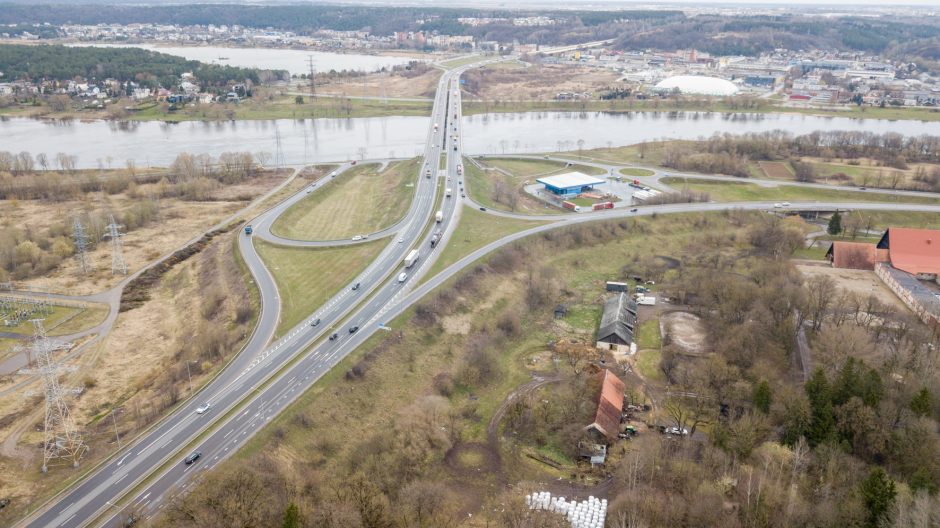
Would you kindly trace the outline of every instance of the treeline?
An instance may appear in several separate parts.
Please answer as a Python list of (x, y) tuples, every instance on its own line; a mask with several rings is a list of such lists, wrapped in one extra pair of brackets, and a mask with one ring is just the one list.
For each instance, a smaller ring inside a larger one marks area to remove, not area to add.
[[(576, 42), (578, 38), (615, 38), (619, 32), (659, 25), (666, 21), (685, 18), (681, 11), (630, 10), (626, 11), (515, 11), (469, 8), (400, 7), (316, 5), (288, 5), (274, 6), (205, 4), (169, 6), (142, 6), (116, 5), (105, 8), (76, 5), (43, 5), (33, 6), (6, 4), (0, 14), (0, 23), (98, 24), (103, 23), (129, 24), (146, 22), (162, 24), (196, 25), (221, 24), (260, 28), (272, 27), (308, 35), (322, 29), (346, 31), (368, 30), (377, 35), (388, 35), (397, 31), (437, 31), (444, 34), (472, 36), (489, 40), (518, 41), (548, 44)], [(458, 23), (460, 17), (510, 18), (539, 15), (549, 16), (559, 21), (550, 28), (518, 26), (500, 23), (483, 26), (471, 26)]]
[(899, 44), (940, 37), (940, 26), (927, 23), (922, 19), (858, 18), (847, 17), (833, 18), (810, 18), (797, 15), (771, 16), (736, 16), (700, 15), (693, 18), (674, 20), (641, 35), (625, 33), (616, 45), (623, 49), (695, 49), (721, 55), (754, 55), (780, 48), (791, 49), (838, 49), (880, 53), (892, 51)]
[[(78, 77), (90, 80), (101, 80), (112, 78), (122, 82), (135, 82), (146, 87), (172, 87), (177, 85), (182, 74), (188, 72), (193, 73), (201, 87), (205, 90), (233, 83), (247, 82), (257, 84), (271, 75), (263, 75), (261, 70), (208, 64), (158, 52), (136, 48), (71, 47), (59, 45), (0, 45), (0, 71), (4, 72), (4, 79), (25, 79), (35, 82), (45, 80), (68, 81)], [(274, 72), (274, 76), (281, 77), (287, 73), (279, 70)]]
[[(663, 154), (663, 165), (673, 169), (726, 174), (741, 177), (750, 177), (749, 162), (790, 160), (802, 157), (814, 157), (826, 159), (839, 158), (851, 160), (872, 159), (883, 166), (904, 170), (909, 168), (909, 163), (940, 163), (940, 136), (905, 136), (895, 133), (878, 134), (864, 131), (818, 131), (799, 136), (780, 130), (766, 132), (742, 134), (717, 134), (704, 141), (666, 145)], [(940, 182), (940, 176), (919, 168), (914, 177), (919, 183), (931, 188)], [(796, 162), (794, 167), (798, 181), (811, 181), (814, 177), (810, 167)]]

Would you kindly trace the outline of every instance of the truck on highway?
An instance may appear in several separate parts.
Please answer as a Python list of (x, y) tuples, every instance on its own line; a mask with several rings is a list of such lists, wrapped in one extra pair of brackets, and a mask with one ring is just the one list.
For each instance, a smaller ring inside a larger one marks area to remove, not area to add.
[(434, 131), (438, 131), (439, 126), (438, 123), (434, 123), (434, 126), (433, 124)]
[(452, 189), (448, 187), (447, 189), (446, 187), (445, 194), (447, 198), (451, 197), (452, 193)]
[(407, 255), (404, 260), (404, 264), (406, 268), (412, 267), (419, 258), (419, 254), (417, 249), (412, 249)]
[(248, 224), (244, 229), (246, 235), (250, 235), (254, 232), (253, 231), (252, 225)]
[(432, 235), (430, 242), (431, 247), (435, 247), (436, 245), (440, 240), (442, 236), (442, 231), (440, 230), (436, 230)]
[(458, 175), (462, 175), (463, 173), (463, 169), (462, 164), (458, 164), (457, 167), (457, 173)]
[(441, 223), (443, 218), (443, 214), (441, 210), (437, 211), (435, 215), (435, 219), (436, 223)]
[(430, 179), (431, 177), (431, 169), (429, 168), (427, 169), (426, 170), (426, 178)]

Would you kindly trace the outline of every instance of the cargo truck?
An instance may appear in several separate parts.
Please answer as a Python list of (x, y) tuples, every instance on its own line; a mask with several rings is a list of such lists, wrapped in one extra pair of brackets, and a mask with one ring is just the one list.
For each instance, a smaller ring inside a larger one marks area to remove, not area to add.
[(412, 267), (418, 259), (419, 255), (418, 250), (414, 249), (409, 252), (404, 260), (404, 264), (406, 268)]
[(435, 219), (437, 223), (441, 223), (443, 218), (443, 214), (442, 211), (437, 211), (435, 215)]
[(436, 245), (440, 240), (442, 236), (442, 231), (440, 230), (436, 230), (432, 235), (430, 242), (431, 247), (435, 247)]
[(457, 169), (457, 174), (462, 176), (463, 170), (462, 164), (458, 164)]
[(452, 193), (452, 189), (447, 187), (445, 193), (447, 198), (451, 197)]

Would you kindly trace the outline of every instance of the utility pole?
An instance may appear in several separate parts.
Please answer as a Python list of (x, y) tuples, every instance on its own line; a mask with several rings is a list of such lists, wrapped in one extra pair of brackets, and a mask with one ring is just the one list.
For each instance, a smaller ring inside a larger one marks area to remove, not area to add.
[(116, 418), (114, 413), (114, 409), (112, 407), (111, 414), (113, 422), (114, 430), (119, 450), (122, 446), (121, 441), (118, 431), (116, 423)]
[(123, 250), (122, 237), (125, 235), (118, 230), (123, 226), (116, 224), (113, 215), (109, 215), (109, 225), (107, 226), (108, 232), (105, 236), (110, 238), (112, 253), (112, 275), (119, 273), (125, 275), (127, 274), (127, 267), (123, 255)]
[(308, 63), (309, 73), (308, 75), (310, 83), (311, 99), (312, 103), (316, 95), (315, 80), (315, 61), (312, 55), (308, 55), (307, 61)]
[(189, 384), (189, 391), (191, 395), (193, 391), (192, 383), (190, 367), (191, 360), (187, 360), (186, 365)]

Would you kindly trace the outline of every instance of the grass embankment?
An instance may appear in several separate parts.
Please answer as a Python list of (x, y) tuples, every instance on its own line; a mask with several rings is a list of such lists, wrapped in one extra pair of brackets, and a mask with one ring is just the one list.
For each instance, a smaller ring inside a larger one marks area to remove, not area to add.
[(385, 245), (386, 241), (376, 240), (370, 242), (346, 247), (326, 248), (292, 248), (256, 241), (255, 248), (274, 277), (279, 291), (282, 312), (275, 336), (282, 335), (347, 285), (375, 258)]
[(437, 259), (425, 276), (425, 280), (432, 277), (444, 269), (467, 255), (491, 242), (513, 233), (545, 224), (547, 222), (518, 220), (490, 215), (467, 206), (463, 206), (459, 223), (449, 240), (447, 245), (442, 249)]
[(441, 66), (447, 69), (454, 69), (459, 67), (465, 65), (484, 60), (484, 57), (481, 55), (471, 55), (469, 56), (460, 57), (437, 63)]
[(488, 157), (478, 161), (487, 165), (505, 170), (510, 173), (516, 178), (528, 178), (538, 176), (545, 176), (557, 173), (570, 172), (579, 172), (590, 175), (599, 175), (606, 174), (606, 171), (600, 168), (584, 165), (576, 164), (566, 167), (565, 163), (550, 160), (538, 159), (506, 158)]
[(692, 191), (709, 193), (713, 201), (725, 202), (789, 200), (797, 201), (860, 202), (935, 204), (940, 203), (938, 199), (926, 197), (894, 195), (879, 193), (857, 192), (850, 189), (824, 189), (782, 185), (775, 187), (762, 187), (755, 184), (712, 180), (694, 180), (677, 177), (666, 177), (660, 181), (675, 188), (687, 188)]
[(313, 118), (349, 118), (395, 116), (430, 116), (432, 101), (420, 101), (389, 99), (361, 99), (321, 96), (312, 99), (308, 96), (301, 96), (305, 102), (298, 104), (295, 96), (284, 96), (265, 101), (244, 100), (238, 104), (207, 104), (170, 111), (158, 104), (149, 104), (141, 106), (139, 110), (128, 115), (129, 119), (141, 121), (156, 120), (171, 122), (201, 120), (209, 121), (226, 120), (308, 119)]
[(272, 226), (272, 233), (282, 237), (301, 240), (328, 240), (348, 238), (360, 234), (368, 234), (393, 225), (405, 215), (414, 195), (414, 185), (420, 161), (416, 159), (403, 162), (390, 163), (381, 173), (378, 164), (361, 165), (351, 169), (337, 179), (331, 179), (323, 183), (322, 187), (296, 203), (277, 219)]

